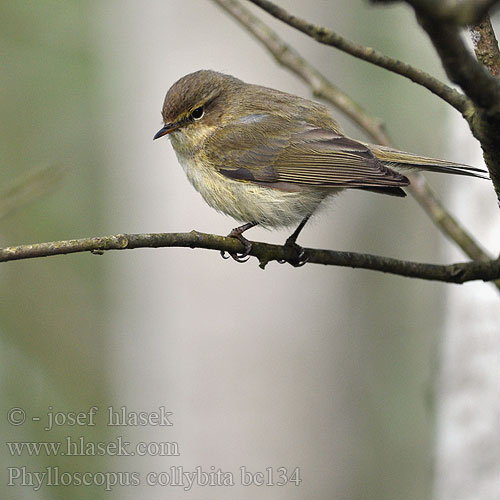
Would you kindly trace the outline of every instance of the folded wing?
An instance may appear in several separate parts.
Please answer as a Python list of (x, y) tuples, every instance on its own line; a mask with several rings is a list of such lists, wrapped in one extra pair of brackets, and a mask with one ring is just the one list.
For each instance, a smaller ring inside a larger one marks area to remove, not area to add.
[(265, 119), (260, 118), (258, 127), (249, 125), (250, 119), (238, 122), (219, 130), (205, 145), (204, 150), (208, 160), (223, 175), (229, 178), (282, 189), (294, 185), (327, 188), (361, 188), (401, 196), (405, 195), (401, 188), (409, 184), (409, 180), (403, 175), (384, 165), (373, 153), (368, 146), (337, 133), (305, 123), (299, 123), (283, 128), (281, 119), (270, 116)]

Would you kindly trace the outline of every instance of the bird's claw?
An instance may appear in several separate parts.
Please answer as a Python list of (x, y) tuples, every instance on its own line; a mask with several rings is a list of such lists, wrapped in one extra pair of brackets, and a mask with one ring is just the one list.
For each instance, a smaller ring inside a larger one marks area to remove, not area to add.
[(235, 261), (239, 263), (243, 263), (247, 262), (250, 258), (250, 253), (252, 249), (252, 243), (248, 240), (240, 233), (237, 231), (238, 227), (231, 232), (228, 236), (239, 240), (244, 246), (245, 250), (241, 253), (231, 253), (224, 250), (220, 252), (223, 259), (227, 259), (230, 257)]
[(250, 258), (249, 254), (246, 251), (242, 253), (231, 253), (227, 252), (223, 249), (220, 253), (223, 259), (229, 259), (230, 257), (235, 261), (239, 263), (243, 263), (248, 261)]
[(310, 259), (308, 255), (307, 256), (303, 250), (299, 256), (298, 256), (297, 260), (292, 260), (288, 262), (294, 267), (301, 267), (305, 265)]
[(241, 254), (231, 254), (232, 259), (239, 263), (243, 263), (247, 262), (250, 258), (250, 256), (245, 252)]
[(307, 255), (305, 250), (300, 246), (294, 242), (287, 240), (284, 246), (293, 249), (296, 255), (290, 258), (280, 259), (277, 262), (281, 264), (288, 263), (294, 267), (301, 267), (309, 261), (310, 257)]

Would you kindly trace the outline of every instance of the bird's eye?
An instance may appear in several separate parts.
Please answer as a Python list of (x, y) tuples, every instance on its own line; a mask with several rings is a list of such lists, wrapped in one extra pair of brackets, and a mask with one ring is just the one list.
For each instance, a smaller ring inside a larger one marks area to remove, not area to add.
[(204, 110), (202, 106), (196, 108), (191, 112), (191, 116), (194, 120), (198, 120), (202, 118), (204, 114)]

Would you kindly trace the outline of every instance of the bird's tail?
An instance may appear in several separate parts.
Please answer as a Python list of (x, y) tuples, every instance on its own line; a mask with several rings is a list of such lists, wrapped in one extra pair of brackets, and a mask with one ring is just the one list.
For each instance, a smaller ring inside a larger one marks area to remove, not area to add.
[(397, 150), (383, 146), (370, 144), (369, 147), (377, 158), (386, 166), (395, 170), (410, 171), (427, 171), (454, 174), (489, 179), (488, 172), (482, 169), (463, 164), (432, 158), (422, 156)]

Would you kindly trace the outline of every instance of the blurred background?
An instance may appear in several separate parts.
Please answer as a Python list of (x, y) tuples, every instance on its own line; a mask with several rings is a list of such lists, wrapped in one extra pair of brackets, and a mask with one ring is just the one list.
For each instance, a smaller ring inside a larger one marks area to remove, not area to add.
[[(482, 284), (455, 286), (400, 278), (367, 271), (308, 265), (299, 269), (272, 263), (262, 272), (254, 258), (244, 265), (222, 260), (217, 252), (182, 249), (146, 249), (93, 255), (79, 254), (6, 263), (0, 266), (1, 430), (6, 442), (55, 442), (83, 437), (88, 442), (170, 442), (178, 443), (179, 456), (46, 456), (13, 455), (8, 447), (1, 448), (4, 485), (14, 471), (27, 473), (3, 489), (2, 498), (165, 498), (267, 498), (428, 499), (432, 488), (435, 418), (434, 391), (443, 338), (463, 324), (466, 304), (499, 304), (494, 289)], [(160, 111), (166, 90), (182, 75), (203, 68), (227, 72), (247, 81), (310, 97), (309, 89), (274, 61), (256, 41), (211, 1), (120, 0), (94, 1), (24, 1), (0, 3), (0, 49), (3, 63), (0, 75), (1, 153), (0, 246), (121, 233), (199, 231), (227, 235), (235, 222), (209, 208), (189, 184), (167, 140), (152, 142), (153, 135), (162, 126)], [(398, 148), (482, 166), (479, 145), (470, 139), (465, 123), (438, 99), (405, 79), (320, 45), (253, 8), (251, 9), (372, 114), (381, 118)], [(436, 229), (411, 197), (401, 200), (353, 190), (339, 198), (304, 230), (299, 241), (304, 246), (374, 253), (411, 260), (443, 263), (465, 259)], [(407, 7), (373, 8), (365, 2), (281, 0), (279, 4), (299, 15), (445, 79), (431, 47)], [(430, 176), (431, 182), (473, 233), (492, 253), (500, 250), (492, 230), (500, 225), (494, 193), (488, 182)], [(30, 486), (28, 473), (53, 471), (66, 472), (135, 472), (141, 484), (126, 486)], [(233, 474), (235, 486), (148, 486), (148, 472), (195, 471), (198, 465), (207, 472), (219, 469)], [(107, 427), (107, 407), (135, 412), (171, 411), (172, 426)], [(290, 475), (299, 468), (301, 485), (241, 486), (240, 466), (253, 473), (284, 466)], [(61, 425), (44, 431), (48, 412), (86, 412), (98, 406), (96, 426)], [(248, 238), (282, 244), (288, 232), (255, 229)], [(18, 196), (13, 206), (6, 206), (7, 194), (17, 185), (32, 186), (34, 195)], [(24, 409), (27, 421), (22, 425), (10, 425), (4, 416), (13, 406)], [(338, 117), (350, 136), (366, 139), (345, 117)], [(465, 316), (474, 324), (484, 311), (477, 306)]]

